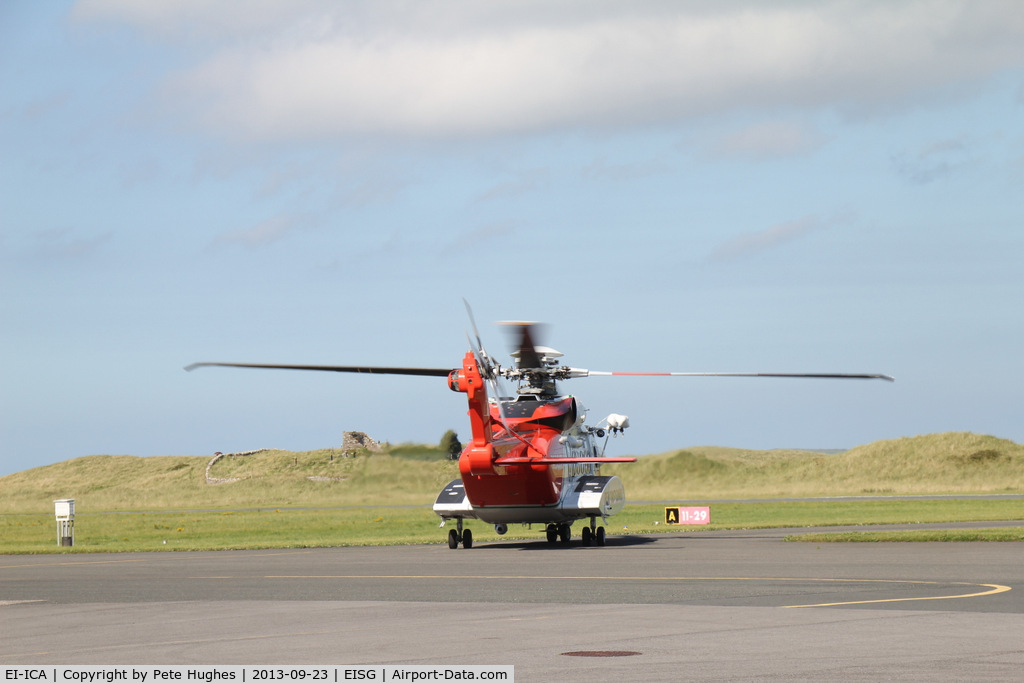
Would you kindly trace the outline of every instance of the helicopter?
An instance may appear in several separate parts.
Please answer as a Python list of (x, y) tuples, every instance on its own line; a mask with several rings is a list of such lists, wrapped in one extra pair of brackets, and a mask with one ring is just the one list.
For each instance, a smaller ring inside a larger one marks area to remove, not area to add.
[[(590, 376), (699, 376), (894, 380), (885, 374), (715, 372), (608, 372), (569, 367), (560, 363), (563, 353), (534, 342), (535, 323), (507, 322), (517, 340), (510, 367), (499, 364), (483, 347), (470, 307), (465, 303), (474, 336), (466, 335), (470, 346), (458, 368), (429, 368), (201, 362), (185, 366), (187, 371), (210, 366), (446, 377), (450, 390), (466, 394), (472, 439), (462, 450), (458, 461), (460, 477), (444, 487), (433, 504), (433, 510), (441, 519), (441, 528), (454, 519), (447, 541), (450, 549), (473, 547), (473, 534), (463, 521), (471, 518), (492, 525), (499, 536), (507, 533), (510, 524), (543, 525), (548, 544), (570, 545), (573, 522), (584, 520), (580, 536), (583, 545), (605, 546), (607, 519), (621, 511), (626, 502), (624, 485), (618, 476), (601, 476), (601, 464), (635, 462), (637, 458), (604, 456), (610, 437), (622, 435), (629, 426), (628, 416), (612, 413), (594, 425), (586, 425), (587, 411), (575, 396), (561, 394), (557, 382)], [(503, 379), (516, 384), (515, 395), (504, 395), (499, 384)]]

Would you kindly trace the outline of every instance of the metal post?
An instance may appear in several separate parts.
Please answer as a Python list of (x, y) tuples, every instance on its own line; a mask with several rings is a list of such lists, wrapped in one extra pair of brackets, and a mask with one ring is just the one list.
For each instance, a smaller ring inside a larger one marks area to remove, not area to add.
[(55, 507), (55, 516), (57, 524), (57, 546), (68, 547), (74, 546), (74, 499), (60, 499), (54, 501)]

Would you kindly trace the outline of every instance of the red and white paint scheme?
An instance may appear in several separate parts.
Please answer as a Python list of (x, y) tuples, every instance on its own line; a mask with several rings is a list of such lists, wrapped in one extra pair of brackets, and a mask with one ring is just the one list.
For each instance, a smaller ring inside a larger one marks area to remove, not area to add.
[[(634, 457), (604, 457), (609, 437), (621, 435), (629, 425), (628, 417), (613, 413), (592, 427), (586, 424), (587, 412), (575, 397), (558, 393), (558, 381), (595, 375), (622, 376), (707, 376), (893, 380), (888, 375), (820, 373), (645, 373), (592, 371), (560, 365), (561, 352), (533, 343), (533, 323), (510, 323), (518, 338), (512, 367), (503, 367), (485, 352), (467, 303), (474, 334), (459, 369), (361, 366), (327, 366), (233, 363), (196, 363), (186, 367), (218, 366), (447, 377), (450, 390), (466, 394), (472, 438), (459, 455), (460, 478), (449, 483), (437, 497), (432, 510), (442, 518), (442, 526), (453, 519), (457, 527), (448, 531), (449, 548), (473, 547), (472, 531), (464, 526), (464, 520), (473, 519), (492, 524), (500, 535), (506, 532), (509, 524), (542, 525), (549, 543), (570, 543), (573, 522), (585, 519), (580, 537), (585, 545), (605, 545), (605, 521), (624, 507), (625, 489), (619, 477), (600, 475), (601, 464), (636, 461)], [(501, 390), (502, 379), (517, 384), (514, 397)]]
[[(472, 545), (471, 531), (462, 528), (462, 519), (471, 518), (494, 524), (499, 535), (506, 532), (508, 523), (544, 524), (549, 542), (569, 542), (572, 521), (590, 518), (582, 533), (583, 543), (604, 545), (605, 531), (595, 520), (617, 514), (625, 504), (625, 490), (619, 477), (599, 475), (599, 466), (607, 462), (635, 462), (633, 457), (603, 457), (604, 445), (597, 442), (606, 435), (606, 428), (591, 428), (585, 425), (586, 413), (575, 397), (557, 395), (544, 372), (540, 381), (521, 389), (515, 398), (489, 398), (478, 360), (486, 355), (467, 352), (462, 368), (449, 374), (449, 388), (467, 394), (473, 438), (459, 456), (460, 479), (454, 480), (440, 493), (432, 509), (444, 520), (456, 519), (458, 528), (449, 531), (449, 546)], [(621, 419), (607, 433), (621, 433), (628, 421)], [(490, 373), (501, 369), (493, 365), (484, 371)], [(545, 354), (539, 361), (545, 364), (550, 356)]]

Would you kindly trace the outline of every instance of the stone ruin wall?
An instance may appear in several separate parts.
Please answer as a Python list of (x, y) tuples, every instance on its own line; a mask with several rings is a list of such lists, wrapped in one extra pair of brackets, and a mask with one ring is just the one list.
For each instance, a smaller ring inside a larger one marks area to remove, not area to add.
[(382, 448), (380, 444), (364, 432), (351, 431), (343, 433), (343, 440), (341, 448), (343, 455), (350, 455), (361, 449), (367, 450), (371, 452), (381, 452)]

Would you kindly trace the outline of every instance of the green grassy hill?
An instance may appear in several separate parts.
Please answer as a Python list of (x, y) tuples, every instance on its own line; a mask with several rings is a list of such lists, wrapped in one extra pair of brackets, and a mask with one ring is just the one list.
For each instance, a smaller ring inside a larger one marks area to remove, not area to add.
[[(78, 511), (327, 507), (354, 505), (430, 505), (443, 485), (458, 476), (457, 466), (437, 447), (401, 444), (380, 453), (343, 457), (340, 450), (329, 449), (306, 452), (270, 450), (243, 456), (222, 457), (211, 466), (209, 457), (89, 456), (0, 477), (0, 513), (53, 513), (53, 499), (74, 497)], [(840, 454), (774, 450), (758, 451), (712, 447), (699, 447), (640, 458), (639, 462), (605, 467), (602, 473), (619, 475), (624, 480), (629, 500), (674, 500), (945, 493), (1024, 493), (1024, 446), (999, 438), (963, 433), (947, 433), (871, 443)]]
[(768, 498), (775, 497), (972, 493), (1024, 493), (1024, 446), (999, 438), (968, 433), (944, 433), (876, 442), (836, 454), (826, 454), (804, 451), (756, 451), (711, 447), (699, 447), (643, 458), (636, 464), (607, 467), (602, 472), (617, 474), (626, 481), (628, 498), (636, 500), (693, 499), (750, 497)]
[(53, 512), (53, 499), (75, 498), (76, 509), (84, 511), (195, 509), (222, 509), (264, 507), (321, 507), (376, 504), (429, 505), (444, 485), (458, 476), (458, 466), (435, 447), (401, 444), (384, 452), (344, 457), (339, 449), (327, 449), (305, 452), (266, 450), (249, 455), (220, 458), (210, 467), (211, 457), (179, 456), (87, 456), (0, 477), (0, 513)]

